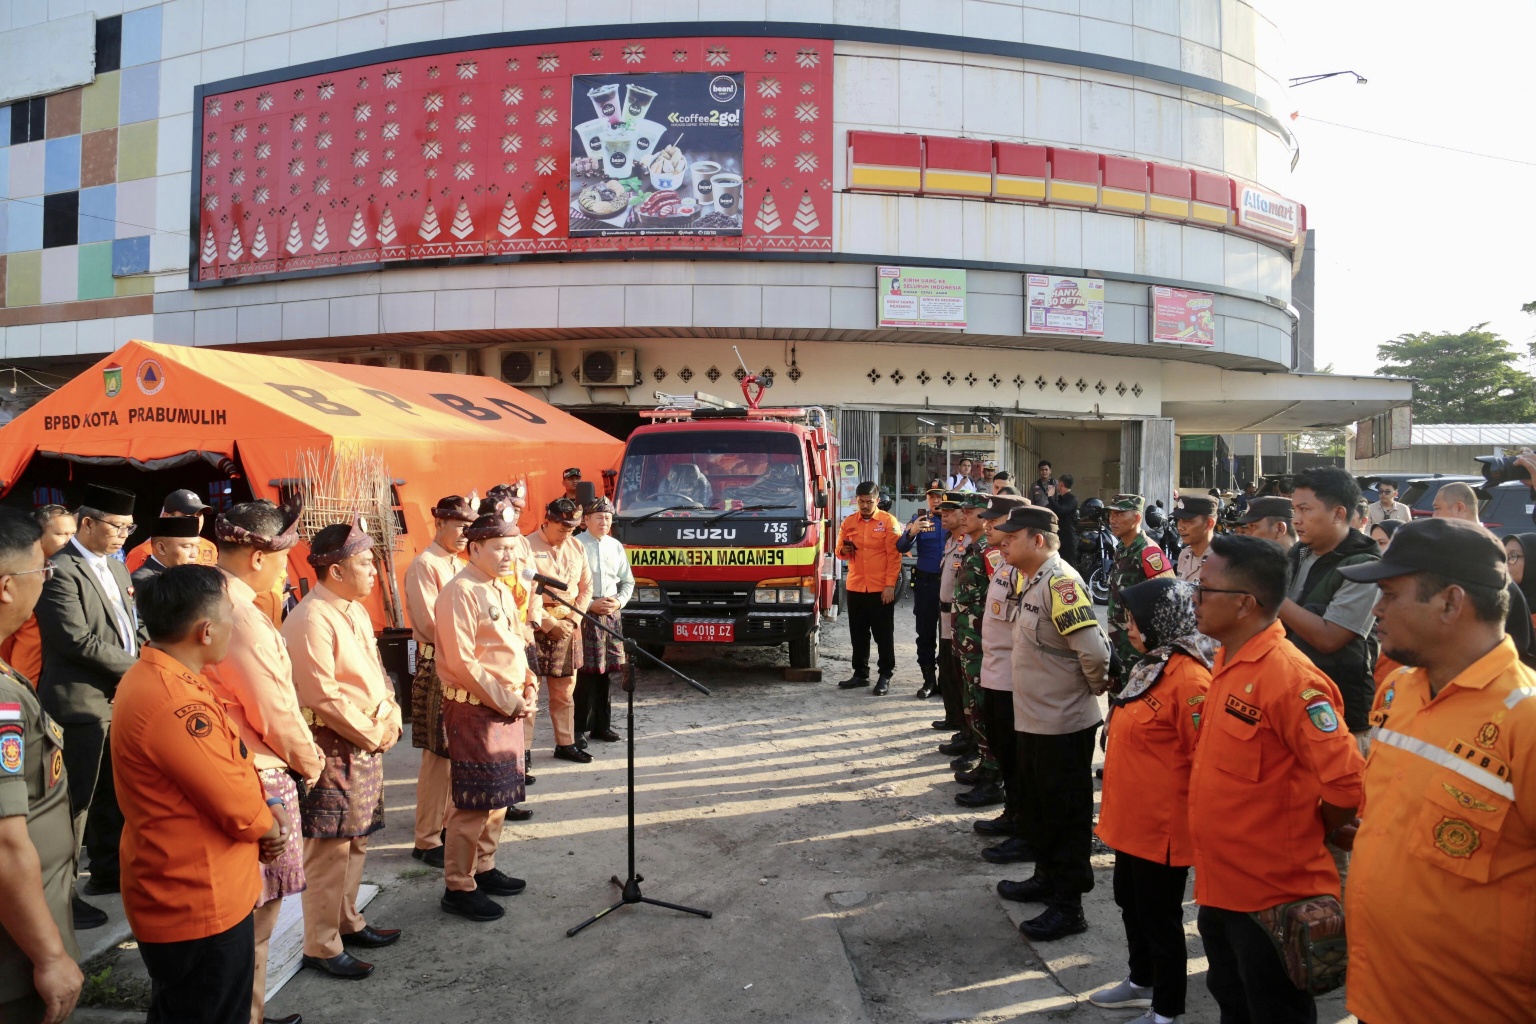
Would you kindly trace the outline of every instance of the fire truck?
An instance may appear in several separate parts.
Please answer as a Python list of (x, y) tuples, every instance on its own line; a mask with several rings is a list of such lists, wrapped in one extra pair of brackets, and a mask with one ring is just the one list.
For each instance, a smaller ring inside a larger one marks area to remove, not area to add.
[(641, 415), (651, 421), (629, 435), (615, 488), (613, 533), (625, 546), (637, 583), (623, 615), (624, 633), (658, 656), (667, 644), (789, 646), (790, 669), (819, 669), (819, 631), (823, 617), (833, 612), (838, 565), (834, 556), (837, 446), (821, 408), (758, 408), (766, 383), (749, 374), (741, 380), (746, 407), (699, 394), (686, 398), (657, 394), (662, 405)]

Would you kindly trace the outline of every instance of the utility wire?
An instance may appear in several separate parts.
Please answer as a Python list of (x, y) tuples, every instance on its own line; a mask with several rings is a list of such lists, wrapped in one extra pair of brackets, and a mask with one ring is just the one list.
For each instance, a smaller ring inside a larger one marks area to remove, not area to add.
[(1526, 160), (1499, 155), (1484, 153), (1390, 134), (1326, 120), (1303, 114), (1297, 114), (1298, 118), (1321, 124), (1419, 146), (1437, 149), (1454, 153), (1526, 166), (1536, 167), (1536, 161)]

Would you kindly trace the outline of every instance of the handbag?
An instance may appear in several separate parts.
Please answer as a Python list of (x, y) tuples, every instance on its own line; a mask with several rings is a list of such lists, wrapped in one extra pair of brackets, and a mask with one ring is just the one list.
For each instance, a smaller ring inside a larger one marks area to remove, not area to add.
[(1326, 993), (1343, 985), (1347, 974), (1348, 956), (1343, 908), (1333, 895), (1323, 895), (1290, 902), (1249, 914), (1273, 941), (1289, 980), (1298, 988), (1314, 995)]

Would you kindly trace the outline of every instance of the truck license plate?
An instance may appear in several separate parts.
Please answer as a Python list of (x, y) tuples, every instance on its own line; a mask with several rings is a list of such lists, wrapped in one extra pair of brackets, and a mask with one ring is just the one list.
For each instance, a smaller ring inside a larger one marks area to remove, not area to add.
[(732, 642), (734, 638), (734, 622), (729, 620), (685, 620), (674, 622), (674, 640), (681, 642)]

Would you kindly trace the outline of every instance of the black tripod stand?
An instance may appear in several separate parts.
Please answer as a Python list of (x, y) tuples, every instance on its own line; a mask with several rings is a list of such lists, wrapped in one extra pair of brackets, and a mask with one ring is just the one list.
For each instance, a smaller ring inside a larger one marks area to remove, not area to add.
[(622, 642), (627, 654), (624, 685), (627, 707), (627, 814), (628, 876), (622, 883), (615, 874), (610, 881), (622, 887), (621, 900), (566, 931), (567, 936), (573, 936), (623, 906), (631, 904), (649, 904), (706, 918), (712, 918), (712, 912), (661, 901), (644, 896), (639, 887), (644, 878), (636, 872), (635, 808), (635, 724), (634, 715), (635, 659), (639, 654), (675, 675), (702, 694), (710, 695), (709, 689), (652, 655), (640, 649), (638, 644), (577, 609), (562, 597), (549, 591), (541, 582), (537, 593), (553, 598), (556, 602), (569, 608), (594, 627)]

